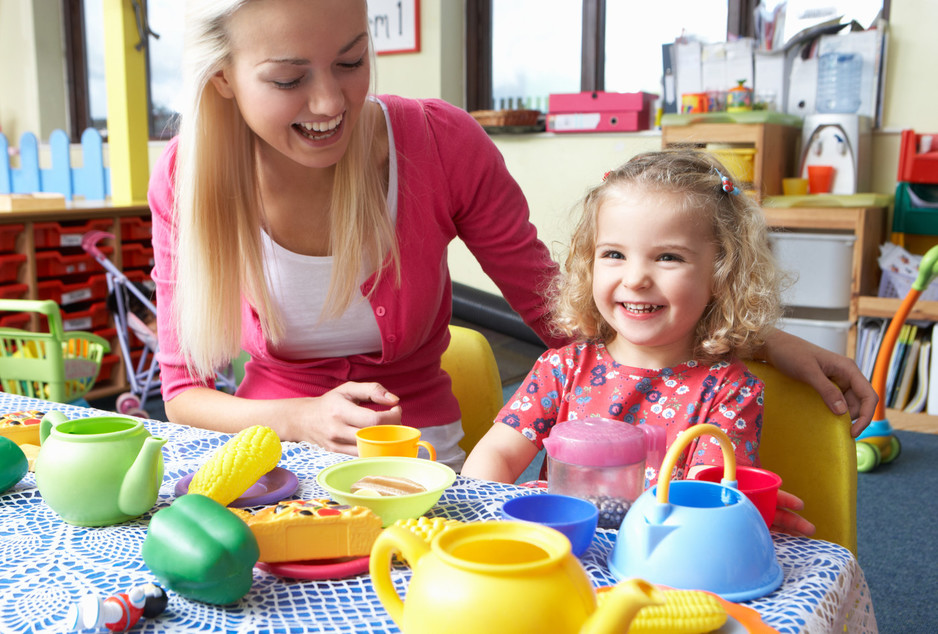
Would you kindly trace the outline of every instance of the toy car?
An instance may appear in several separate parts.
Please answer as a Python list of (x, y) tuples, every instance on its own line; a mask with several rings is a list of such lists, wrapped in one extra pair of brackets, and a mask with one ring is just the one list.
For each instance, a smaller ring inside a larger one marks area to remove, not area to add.
[(899, 440), (893, 433), (892, 427), (887, 420), (874, 420), (859, 436), (856, 443), (857, 453), (857, 468), (859, 472), (867, 472), (873, 470), (882, 463), (886, 464), (895, 460), (901, 452), (901, 444)]

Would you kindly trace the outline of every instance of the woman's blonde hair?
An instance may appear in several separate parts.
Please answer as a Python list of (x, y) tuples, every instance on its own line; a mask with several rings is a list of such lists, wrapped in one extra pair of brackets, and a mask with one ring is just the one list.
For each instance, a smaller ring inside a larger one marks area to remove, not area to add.
[[(187, 2), (183, 72), (183, 92), (179, 118), (179, 141), (175, 174), (178, 254), (176, 261), (175, 317), (181, 350), (191, 373), (204, 379), (238, 355), (241, 348), (241, 300), (244, 296), (258, 313), (265, 338), (275, 344), (284, 338), (283, 326), (266, 284), (261, 232), (265, 219), (257, 181), (258, 168), (255, 157), (256, 136), (245, 122), (235, 100), (222, 97), (210, 80), (230, 62), (231, 40), (227, 29), (231, 17), (250, 0), (202, 0)], [(331, 209), (330, 243), (334, 258), (328, 300), (331, 317), (343, 313), (357, 292), (364, 272), (377, 270), (379, 277), (387, 267), (399, 273), (399, 259), (394, 229), (387, 207), (384, 178), (375, 159), (375, 134), (380, 108), (365, 108), (351, 135), (349, 147), (336, 166)], [(373, 88), (374, 72), (373, 46), (369, 46)]]
[(766, 226), (761, 209), (748, 195), (724, 192), (721, 176), (731, 172), (709, 153), (690, 150), (668, 150), (641, 154), (606, 175), (602, 183), (593, 187), (584, 198), (580, 219), (575, 229), (565, 261), (565, 272), (558, 279), (551, 293), (555, 328), (564, 335), (609, 342), (616, 333), (601, 315), (593, 298), (592, 288), (598, 213), (605, 202), (625, 187), (638, 187), (653, 191), (683, 195), (683, 209), (690, 213), (707, 215), (710, 219), (717, 251), (712, 280), (713, 296), (696, 328), (694, 359), (713, 361), (732, 354), (743, 358), (762, 345), (782, 313), (780, 294), (786, 277), (778, 268), (769, 247)]

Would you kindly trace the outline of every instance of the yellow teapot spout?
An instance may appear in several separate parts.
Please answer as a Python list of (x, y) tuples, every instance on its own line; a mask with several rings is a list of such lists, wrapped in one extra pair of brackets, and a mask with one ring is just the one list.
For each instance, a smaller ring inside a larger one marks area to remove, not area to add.
[(623, 632), (627, 632), (638, 611), (647, 605), (660, 605), (666, 602), (663, 592), (650, 583), (641, 579), (625, 579), (612, 588), (597, 609), (589, 618), (581, 629), (580, 634), (613, 634)]

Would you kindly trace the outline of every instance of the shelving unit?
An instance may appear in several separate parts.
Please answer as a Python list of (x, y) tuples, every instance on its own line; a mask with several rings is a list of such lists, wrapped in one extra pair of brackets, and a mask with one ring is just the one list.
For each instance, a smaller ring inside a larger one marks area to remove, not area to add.
[[(110, 258), (121, 271), (126, 267), (146, 268), (147, 261), (141, 262), (141, 255), (146, 256), (148, 234), (139, 231), (140, 223), (149, 223), (150, 211), (146, 204), (117, 206), (97, 201), (66, 203), (65, 207), (0, 213), (0, 230), (14, 226), (18, 232), (2, 256), (13, 261), (17, 268), (16, 277), (0, 285), (18, 295), (17, 299), (41, 299), (39, 284), (43, 284), (43, 294), (54, 293), (51, 297), (66, 310), (78, 309), (62, 317), (72, 320), (73, 330), (89, 330), (105, 336), (112, 344), (108, 368), (102, 363), (101, 379), (85, 397), (90, 400), (126, 391), (127, 381), (111, 316), (100, 300), (100, 277), (105, 271), (92, 257), (84, 258), (80, 249), (80, 237), (86, 228), (104, 230), (114, 235), (115, 239), (106, 245), (111, 251)], [(122, 223), (123, 219), (131, 219), (128, 242), (123, 239)], [(28, 320), (24, 323), (12, 323), (7, 326), (31, 329), (39, 325)], [(74, 263), (81, 262), (82, 270), (68, 268)], [(58, 291), (49, 291), (53, 282), (59, 282)], [(130, 256), (125, 263), (124, 251)]]

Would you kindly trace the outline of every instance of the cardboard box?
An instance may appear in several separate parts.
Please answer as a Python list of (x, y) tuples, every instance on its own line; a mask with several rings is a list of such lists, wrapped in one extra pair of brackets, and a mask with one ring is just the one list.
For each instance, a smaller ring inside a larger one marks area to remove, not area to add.
[(643, 92), (633, 93), (583, 92), (567, 94), (550, 94), (549, 99), (549, 111), (547, 117), (547, 132), (626, 132), (650, 129), (651, 119), (651, 106), (658, 95)]
[(30, 211), (56, 209), (65, 207), (65, 199), (64, 195), (57, 193), (33, 193), (31, 194), (0, 194), (0, 211)]

